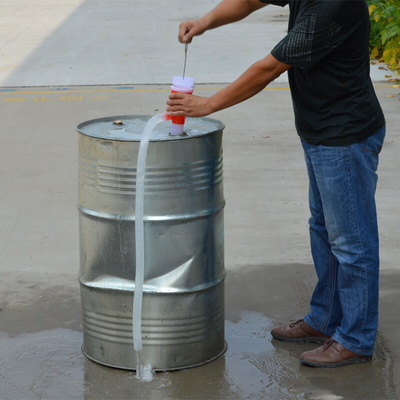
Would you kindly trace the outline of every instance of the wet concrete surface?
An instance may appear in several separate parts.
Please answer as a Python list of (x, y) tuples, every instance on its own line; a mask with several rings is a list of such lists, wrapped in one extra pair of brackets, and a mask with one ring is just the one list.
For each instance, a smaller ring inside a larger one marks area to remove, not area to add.
[[(225, 310), (225, 337), (228, 347), (225, 354), (213, 362), (197, 368), (155, 374), (151, 382), (137, 381), (135, 373), (101, 366), (87, 359), (81, 352), (82, 336), (81, 304), (77, 277), (79, 268), (79, 236), (77, 202), (77, 150), (76, 125), (89, 119), (124, 114), (149, 115), (162, 112), (169, 88), (165, 86), (139, 86), (134, 88), (102, 87), (19, 88), (1, 92), (0, 125), (2, 132), (0, 167), (1, 202), (0, 317), (0, 396), (1, 400), (32, 399), (305, 399), (311, 400), (364, 399), (397, 399), (400, 395), (398, 384), (400, 377), (398, 330), (400, 319), (398, 310), (400, 275), (398, 260), (399, 188), (398, 184), (400, 117), (397, 97), (398, 89), (386, 84), (377, 85), (376, 89), (388, 119), (388, 133), (379, 168), (380, 179), (377, 197), (380, 218), (382, 263), (379, 334), (372, 362), (330, 370), (320, 370), (300, 365), (298, 356), (314, 345), (286, 344), (271, 339), (270, 330), (275, 324), (296, 321), (306, 313), (315, 278), (308, 247), (307, 211), (307, 183), (303, 158), (294, 130), (288, 86), (276, 83), (247, 104), (213, 115), (225, 123), (224, 142), (225, 235), (225, 261), (227, 270)], [(196, 88), (207, 96), (219, 87), (206, 85)]]
[[(72, 280), (62, 286), (32, 285), (30, 281), (17, 281), (18, 289), (11, 287), (0, 313), (0, 345), (2, 356), (0, 362), (0, 391), (2, 400), (29, 399), (304, 399), (312, 400), (360, 399), (397, 399), (399, 394), (396, 384), (397, 357), (391, 344), (392, 339), (381, 330), (378, 337), (375, 353), (371, 363), (331, 370), (315, 369), (300, 364), (297, 359), (302, 352), (312, 348), (314, 344), (298, 344), (282, 343), (271, 338), (270, 331), (274, 325), (283, 319), (296, 319), (306, 312), (308, 299), (314, 281), (312, 265), (272, 265), (244, 266), (245, 270), (230, 272), (226, 280), (226, 314), (225, 333), (228, 346), (226, 353), (215, 361), (200, 367), (172, 372), (156, 373), (150, 382), (138, 381), (134, 372), (105, 367), (88, 360), (81, 352), (82, 340), (79, 291)], [(390, 276), (382, 275), (382, 309), (387, 310), (398, 297), (394, 290), (400, 284), (400, 274)], [(383, 326), (392, 318), (391, 324), (398, 325), (400, 317), (384, 312), (380, 322)]]

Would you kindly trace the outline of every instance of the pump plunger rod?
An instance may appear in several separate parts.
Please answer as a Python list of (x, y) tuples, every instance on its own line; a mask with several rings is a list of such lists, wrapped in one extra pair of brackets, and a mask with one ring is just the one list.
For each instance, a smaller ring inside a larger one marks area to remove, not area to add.
[(185, 43), (185, 52), (184, 65), (182, 78), (184, 79), (185, 75), (186, 66), (187, 56), (188, 47), (188, 43)]

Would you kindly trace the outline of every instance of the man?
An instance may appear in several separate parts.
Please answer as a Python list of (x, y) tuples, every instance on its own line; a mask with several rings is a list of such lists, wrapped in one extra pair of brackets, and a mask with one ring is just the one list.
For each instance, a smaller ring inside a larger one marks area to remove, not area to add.
[[(291, 342), (315, 342), (323, 345), (301, 355), (300, 362), (317, 367), (333, 367), (371, 361), (378, 326), (378, 291), (379, 257), (378, 233), (375, 200), (378, 159), (385, 135), (385, 120), (369, 76), (369, 15), (366, 0), (264, 0), (269, 3), (282, 6), (290, 5), (289, 33), (267, 56), (254, 64), (235, 81), (209, 98), (175, 93), (170, 95), (167, 111), (170, 115), (204, 116), (241, 102), (255, 95), (287, 69), (288, 73), (297, 130), (304, 150), (309, 179), (309, 198), (311, 217), (309, 221), (311, 249), (318, 281), (310, 302), (310, 312), (301, 320), (287, 326), (279, 326), (271, 331), (275, 339)], [(179, 28), (179, 42), (190, 43), (193, 37), (211, 29), (239, 20), (266, 5), (262, 0), (224, 0), (201, 19), (182, 22)]]

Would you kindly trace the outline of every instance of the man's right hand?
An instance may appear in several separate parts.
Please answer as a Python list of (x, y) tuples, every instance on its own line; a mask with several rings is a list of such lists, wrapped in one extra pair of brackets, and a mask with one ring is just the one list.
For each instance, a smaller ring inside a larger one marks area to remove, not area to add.
[(182, 43), (191, 43), (193, 37), (203, 34), (207, 30), (238, 21), (246, 17), (253, 12), (267, 5), (258, 0), (222, 0), (216, 7), (201, 18), (182, 22), (179, 27), (178, 41)]
[(178, 38), (179, 42), (184, 43), (191, 43), (192, 39), (194, 36), (198, 36), (204, 33), (206, 29), (206, 26), (202, 19), (197, 19), (199, 20), (195, 20), (183, 21), (179, 26), (179, 31)]

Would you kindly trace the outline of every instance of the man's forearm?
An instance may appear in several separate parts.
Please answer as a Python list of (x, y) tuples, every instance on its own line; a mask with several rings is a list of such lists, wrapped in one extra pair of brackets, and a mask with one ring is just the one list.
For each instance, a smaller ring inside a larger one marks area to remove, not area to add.
[(212, 96), (208, 99), (209, 107), (212, 113), (232, 106), (248, 99), (255, 95), (265, 88), (268, 84), (278, 77), (291, 66), (282, 63), (277, 60), (270, 54), (268, 56), (254, 64), (247, 70), (236, 80), (232, 83)]
[(235, 22), (240, 20), (246, 17), (258, 9), (264, 7), (267, 3), (263, 3), (258, 0), (222, 0), (217, 6), (203, 17), (201, 18), (207, 30), (216, 28), (220, 26)]
[(210, 97), (205, 97), (180, 93), (172, 93), (169, 98), (167, 111), (170, 116), (177, 116), (200, 117), (222, 110), (244, 101), (255, 95), (265, 88), (268, 84), (290, 68), (292, 67), (279, 61), (270, 54), (269, 55), (255, 63), (248, 69), (236, 80)]

